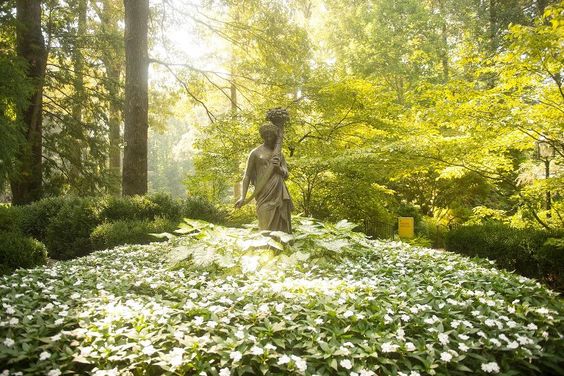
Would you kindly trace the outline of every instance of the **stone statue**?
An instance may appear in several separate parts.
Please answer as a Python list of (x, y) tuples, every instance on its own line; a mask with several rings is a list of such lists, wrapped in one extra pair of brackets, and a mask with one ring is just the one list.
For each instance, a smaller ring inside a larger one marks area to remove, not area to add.
[[(291, 234), (291, 212), (294, 206), (284, 181), (288, 176), (287, 164), (281, 151), (284, 124), (289, 118), (287, 111), (279, 107), (268, 111), (267, 116), (268, 122), (260, 126), (260, 134), (263, 140), (263, 144), (252, 150), (248, 158), (244, 178), (242, 182), (241, 198), (234, 204), (238, 209), (253, 199), (256, 198), (257, 214), (260, 230), (283, 231)], [(247, 200), (246, 197), (250, 182), (255, 186), (255, 191)]]

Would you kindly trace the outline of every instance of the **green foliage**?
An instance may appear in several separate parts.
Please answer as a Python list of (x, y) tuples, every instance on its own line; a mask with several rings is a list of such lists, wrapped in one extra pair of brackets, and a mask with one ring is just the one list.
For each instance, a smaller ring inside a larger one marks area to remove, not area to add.
[(20, 220), (19, 219), (21, 211), (17, 207), (0, 205), (0, 231), (15, 232), (20, 232), (19, 224)]
[(45, 235), (45, 242), (50, 258), (61, 260), (74, 258), (91, 253), (90, 233), (99, 223), (99, 219), (95, 207), (95, 202), (91, 199), (69, 197), (64, 203), (58, 212), (50, 221), (46, 228)]
[(155, 241), (160, 241), (150, 233), (160, 233), (173, 231), (179, 222), (173, 220), (161, 218), (153, 220), (141, 219), (143, 220), (120, 220), (99, 225), (94, 229), (90, 235), (93, 250), (97, 250), (113, 248), (120, 245), (127, 244), (146, 244)]
[(45, 264), (47, 259), (47, 252), (45, 246), (40, 242), (30, 237), (25, 236), (18, 232), (14, 232), (0, 231), (0, 274), (3, 274), (2, 268), (6, 272), (11, 269), (22, 268), (29, 268)]
[(151, 196), (141, 196), (137, 195), (133, 196), (118, 197), (112, 196), (105, 197), (100, 204), (100, 218), (107, 221), (130, 220), (135, 219), (139, 220), (144, 219), (152, 220), (158, 217), (175, 218), (180, 219), (179, 204), (169, 196), (162, 194)]
[[(241, 229), (224, 229), (205, 222), (189, 220), (182, 227), (184, 235), (165, 243), (125, 246), (92, 254), (86, 257), (0, 278), (0, 291), (8, 325), (0, 326), (0, 362), (14, 372), (37, 375), (73, 372), (90, 373), (148, 374), (277, 375), (297, 374), (322, 376), (358, 374), (392, 376), (411, 373), (461, 376), (491, 368), (502, 374), (545, 375), (562, 373), (561, 334), (564, 329), (563, 304), (556, 294), (530, 279), (492, 268), (488, 260), (471, 260), (456, 254), (412, 247), (404, 243), (374, 241), (354, 232), (354, 224), (343, 221), (332, 225), (304, 218), (296, 220), (294, 244), (284, 233), (262, 234)], [(46, 290), (64, 305), (47, 304), (44, 298)], [(36, 315), (36, 325), (29, 325), (27, 315)], [(329, 256), (333, 262), (321, 262)]]
[[(529, 228), (519, 229), (500, 223), (491, 222), (483, 225), (460, 226), (448, 232), (445, 241), (446, 250), (457, 252), (469, 256), (487, 258), (495, 261), (499, 267), (515, 271), (524, 276), (546, 279), (555, 272), (554, 265), (558, 265), (559, 261), (558, 254), (559, 240), (552, 241), (545, 243), (552, 236), (563, 236), (543, 230)], [(554, 253), (554, 264), (547, 263), (547, 255)], [(562, 276), (555, 277), (559, 280)]]
[(45, 243), (47, 238), (46, 234), (48, 226), (59, 213), (61, 209), (69, 199), (68, 197), (49, 197), (28, 205), (19, 207), (20, 214), (19, 221), (19, 227), (23, 233), (39, 240)]
[(183, 217), (208, 221), (214, 223), (221, 223), (225, 222), (225, 212), (220, 209), (210, 201), (202, 197), (194, 196), (189, 196), (182, 201), (182, 208), (181, 212)]
[(559, 238), (548, 238), (534, 256), (539, 265), (540, 268), (543, 272), (542, 279), (551, 286), (561, 291), (564, 291), (564, 236)]
[[(6, 53), (5, 47), (0, 41), (0, 133), (3, 137), (0, 137), (0, 186), (3, 186), (9, 173), (13, 172), (14, 165), (17, 161), (16, 154), (20, 145), (23, 141), (23, 130), (21, 122), (21, 112), (27, 104), (29, 95), (32, 90), (32, 86), (26, 75), (26, 66), (21, 60), (10, 53)], [(0, 29), (0, 40), (4, 39)]]

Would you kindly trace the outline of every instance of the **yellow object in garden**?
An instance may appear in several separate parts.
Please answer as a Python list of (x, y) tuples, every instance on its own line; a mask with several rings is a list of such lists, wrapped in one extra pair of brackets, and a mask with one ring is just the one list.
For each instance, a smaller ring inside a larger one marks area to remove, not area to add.
[(413, 238), (414, 236), (414, 218), (412, 217), (399, 217), (398, 220), (398, 227), (399, 237), (402, 238)]

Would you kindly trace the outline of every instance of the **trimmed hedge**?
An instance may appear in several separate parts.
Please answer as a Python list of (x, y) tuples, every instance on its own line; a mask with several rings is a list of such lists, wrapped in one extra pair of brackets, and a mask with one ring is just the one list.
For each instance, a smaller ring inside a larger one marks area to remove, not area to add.
[(45, 264), (47, 259), (47, 252), (45, 246), (37, 240), (17, 232), (12, 232), (0, 231), (0, 274), (6, 273), (12, 270), (20, 267), (27, 268)]
[[(112, 197), (114, 196), (81, 198), (72, 196), (46, 198), (29, 205), (13, 207), (0, 206), (0, 231), (18, 232), (43, 242), (48, 250), (49, 257), (56, 259), (70, 259), (88, 254), (94, 249), (105, 248), (115, 245), (138, 242), (145, 243), (155, 239), (149, 237), (148, 232), (157, 232), (172, 231), (183, 217), (204, 220), (214, 223), (223, 224), (226, 220), (226, 213), (205, 199), (198, 197), (189, 197), (182, 200), (173, 198), (166, 194), (158, 193), (144, 196)], [(104, 230), (100, 229), (91, 240), (91, 235), (96, 227), (101, 225)], [(119, 228), (128, 233), (118, 234)], [(124, 224), (133, 220), (138, 222), (134, 224)], [(112, 222), (120, 222), (113, 227)]]
[(154, 233), (171, 232), (178, 227), (178, 222), (172, 220), (161, 218), (151, 221), (145, 219), (141, 220), (122, 220), (110, 223), (105, 223), (98, 226), (94, 229), (90, 236), (91, 243), (94, 250), (106, 249), (125, 244), (147, 244), (151, 242), (165, 240), (154, 237), (149, 233)]
[(482, 225), (461, 226), (448, 232), (445, 239), (445, 246), (447, 250), (473, 257), (480, 257), (494, 260), (499, 267), (509, 270), (513, 270), (524, 276), (535, 278), (545, 281), (552, 287), (558, 289), (563, 288), (564, 252), (562, 245), (564, 233), (552, 232), (536, 229), (523, 229), (513, 228), (507, 225), (499, 223), (489, 223)]
[(70, 198), (65, 201), (57, 215), (51, 220), (46, 229), (45, 242), (48, 249), (49, 256), (54, 259), (64, 260), (86, 255), (92, 251), (90, 240), (90, 235), (94, 228), (98, 225), (99, 221), (95, 208), (95, 202), (87, 198)]

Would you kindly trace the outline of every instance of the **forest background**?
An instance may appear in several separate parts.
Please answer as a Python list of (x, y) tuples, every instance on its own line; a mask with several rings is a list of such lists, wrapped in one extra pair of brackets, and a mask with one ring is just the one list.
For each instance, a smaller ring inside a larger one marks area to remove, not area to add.
[[(282, 106), (292, 114), (283, 150), (291, 170), (288, 182), (298, 213), (328, 220), (348, 219), (364, 225), (366, 232), (379, 233), (379, 226), (394, 223), (397, 216), (415, 216), (420, 231), (495, 220), (515, 227), (564, 228), (563, 131), (564, 2), (544, 0), (374, 0), (370, 1), (312, 0), (196, 0), (150, 1), (148, 31), (149, 97), (148, 192), (168, 192), (176, 197), (199, 196), (219, 205), (232, 206), (235, 184), (240, 180), (248, 152), (261, 142), (258, 131), (267, 109)], [(123, 147), (129, 140), (123, 138), (125, 71), (124, 2), (111, 0), (18, 1), (0, 3), (0, 190), (9, 202), (18, 183), (32, 175), (40, 189), (23, 201), (63, 195), (94, 196), (120, 194)], [(24, 60), (16, 37), (19, 26), (16, 8), (27, 3), (40, 3), (39, 27), (45, 47), (39, 51), (45, 66), (34, 67)], [(42, 88), (41, 137), (31, 142), (24, 115), (39, 84)], [(35, 148), (35, 163), (24, 151)], [(38, 170), (24, 168), (36, 163)]]

